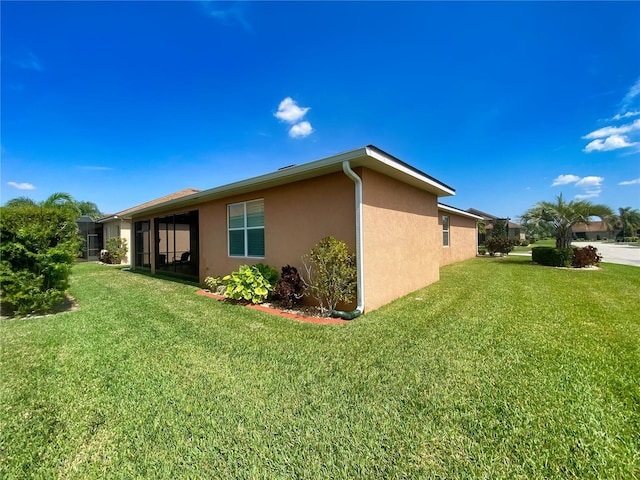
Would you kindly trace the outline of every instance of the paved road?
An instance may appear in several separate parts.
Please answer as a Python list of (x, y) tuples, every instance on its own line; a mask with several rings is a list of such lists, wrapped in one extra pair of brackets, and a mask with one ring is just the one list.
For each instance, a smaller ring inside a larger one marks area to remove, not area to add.
[(587, 245), (591, 245), (597, 248), (599, 254), (603, 257), (602, 261), (604, 262), (613, 263), (636, 266), (640, 266), (640, 247), (621, 244), (597, 242), (598, 241), (587, 241), (585, 242), (575, 242), (572, 244), (578, 247), (583, 247)]

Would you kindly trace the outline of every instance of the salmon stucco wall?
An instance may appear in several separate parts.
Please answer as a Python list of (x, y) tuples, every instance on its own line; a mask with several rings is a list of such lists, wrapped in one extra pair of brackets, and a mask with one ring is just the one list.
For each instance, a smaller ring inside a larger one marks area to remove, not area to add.
[[(235, 270), (242, 264), (264, 263), (279, 269), (288, 264), (294, 266), (302, 271), (301, 257), (325, 236), (331, 235), (346, 242), (351, 250), (355, 251), (355, 206), (354, 183), (342, 173), (335, 173), (315, 178), (300, 181), (268, 189), (208, 202), (198, 206), (199, 214), (200, 249), (200, 277), (225, 275)], [(265, 244), (265, 258), (232, 257), (228, 255), (227, 215), (227, 204), (258, 199), (264, 198)]]
[(363, 182), (363, 230), (365, 311), (371, 311), (395, 299), (439, 280), (440, 253), (442, 236), (438, 226), (437, 196), (368, 169), (364, 168), (357, 171)]
[(442, 215), (449, 215), (449, 246), (445, 247), (441, 245), (441, 266), (475, 257), (477, 253), (477, 238), (476, 221), (475, 219), (453, 214), (445, 211), (439, 211), (438, 226), (440, 234), (440, 238), (442, 238)]

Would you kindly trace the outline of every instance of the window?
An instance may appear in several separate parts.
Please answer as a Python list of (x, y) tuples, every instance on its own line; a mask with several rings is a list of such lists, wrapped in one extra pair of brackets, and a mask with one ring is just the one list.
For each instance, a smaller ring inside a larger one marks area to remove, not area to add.
[(449, 216), (445, 215), (442, 216), (443, 238), (443, 246), (448, 247), (450, 244), (450, 240), (449, 233), (450, 235), (449, 220)]
[(232, 204), (228, 204), (228, 234), (229, 256), (242, 257), (264, 257), (265, 251), (264, 226), (264, 199), (250, 201)]

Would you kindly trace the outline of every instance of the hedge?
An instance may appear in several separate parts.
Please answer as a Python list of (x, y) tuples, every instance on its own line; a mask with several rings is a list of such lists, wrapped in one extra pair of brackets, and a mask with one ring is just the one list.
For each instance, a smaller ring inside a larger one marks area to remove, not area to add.
[(49, 312), (64, 300), (72, 266), (76, 256), (78, 247), (77, 227), (74, 214), (70, 210), (36, 206), (0, 207), (0, 292), (3, 314), (16, 314), (20, 315)]
[(573, 255), (573, 248), (538, 247), (532, 247), (532, 261), (541, 265), (559, 267), (569, 267), (572, 265)]

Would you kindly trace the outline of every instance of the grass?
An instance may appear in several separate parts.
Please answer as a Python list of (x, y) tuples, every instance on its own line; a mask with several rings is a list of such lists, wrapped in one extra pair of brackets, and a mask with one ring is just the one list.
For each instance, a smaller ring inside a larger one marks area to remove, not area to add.
[(536, 242), (525, 247), (519, 246), (514, 247), (513, 252), (526, 252), (530, 253), (533, 247), (538, 247), (542, 246), (549, 247), (556, 247), (556, 242), (554, 238), (549, 238), (545, 239), (541, 239)]
[(442, 268), (441, 281), (345, 325), (320, 326), (292, 321), (194, 295), (195, 287), (92, 264), (76, 265), (71, 292), (82, 306), (79, 311), (48, 317), (1, 322), (0, 389), (0, 478), (509, 478), (640, 478), (640, 321), (637, 308), (640, 279), (639, 268), (608, 264), (600, 271), (575, 271), (533, 266), (525, 256), (491, 259), (474, 259)]

